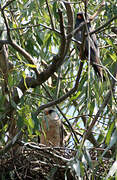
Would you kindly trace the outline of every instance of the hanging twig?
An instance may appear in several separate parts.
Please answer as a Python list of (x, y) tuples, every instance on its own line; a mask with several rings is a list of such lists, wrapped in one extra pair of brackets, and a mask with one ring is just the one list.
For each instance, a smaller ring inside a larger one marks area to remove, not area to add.
[[(96, 114), (95, 117), (91, 123), (91, 124), (88, 129), (86, 133), (85, 133), (82, 141), (82, 145), (83, 145), (85, 141), (88, 137), (89, 136), (91, 131), (98, 119), (100, 115), (104, 110), (104, 109), (108, 103), (108, 102), (112, 96), (112, 92), (114, 91), (115, 81), (116, 80), (112, 79), (112, 88), (108, 93), (106, 96), (104, 101)], [(115, 73), (115, 77), (117, 77), (117, 69), (116, 67)]]
[(51, 25), (53, 30), (54, 30), (54, 25), (52, 17), (49, 6), (48, 1), (49, 0), (46, 0), (46, 3), (48, 11), (50, 18)]

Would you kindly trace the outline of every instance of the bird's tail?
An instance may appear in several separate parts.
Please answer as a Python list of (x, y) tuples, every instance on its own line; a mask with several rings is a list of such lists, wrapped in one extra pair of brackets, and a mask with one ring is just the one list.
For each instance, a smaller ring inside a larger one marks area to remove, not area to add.
[[(91, 64), (93, 65), (94, 71), (95, 71), (97, 76), (102, 80), (105, 81), (105, 78), (102, 68), (97, 65), (97, 63), (95, 64), (96, 63)], [(99, 60), (97, 61), (99, 62)], [(100, 63), (98, 63), (98, 64), (99, 64)]]

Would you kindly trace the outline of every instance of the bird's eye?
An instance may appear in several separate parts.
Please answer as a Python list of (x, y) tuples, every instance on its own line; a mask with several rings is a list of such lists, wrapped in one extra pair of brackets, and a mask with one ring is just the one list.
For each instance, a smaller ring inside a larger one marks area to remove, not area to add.
[(56, 112), (53, 110), (49, 110), (48, 113), (49, 114), (54, 113), (52, 112)]

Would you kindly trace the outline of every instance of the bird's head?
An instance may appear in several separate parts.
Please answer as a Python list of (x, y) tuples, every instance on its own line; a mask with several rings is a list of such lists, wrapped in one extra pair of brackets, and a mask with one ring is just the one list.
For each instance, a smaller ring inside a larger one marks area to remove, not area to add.
[(44, 115), (49, 119), (47, 120), (51, 120), (55, 121), (59, 120), (59, 117), (56, 111), (51, 107), (50, 108), (46, 108), (44, 111)]
[(78, 14), (77, 12), (76, 23), (77, 28), (80, 24), (81, 23), (85, 20), (84, 19), (83, 12), (79, 12)]

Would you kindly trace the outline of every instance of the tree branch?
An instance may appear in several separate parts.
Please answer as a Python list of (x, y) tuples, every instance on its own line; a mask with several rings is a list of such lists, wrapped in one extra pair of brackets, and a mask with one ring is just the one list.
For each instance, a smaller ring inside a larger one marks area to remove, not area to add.
[(60, 8), (58, 11), (60, 19), (60, 25), (61, 39), (61, 45), (59, 51), (59, 55), (62, 57), (66, 56), (65, 55), (65, 51), (66, 41), (65, 37), (64, 24), (63, 20), (62, 11), (60, 11)]
[(10, 30), (15, 31), (13, 30), (17, 31), (16, 30), (26, 29), (27, 28), (28, 29), (34, 27), (42, 26), (44, 28), (55, 32), (60, 35), (60, 33), (57, 29), (53, 29), (50, 27), (40, 23), (40, 24), (31, 25), (20, 27), (14, 28), (10, 28)]
[(23, 132), (21, 130), (8, 142), (2, 150), (0, 150), (0, 156), (3, 155), (16, 145), (16, 141), (20, 138), (21, 135), (22, 137)]
[[(91, 35), (98, 32), (102, 29), (109, 25), (113, 20), (117, 19), (117, 16), (114, 16), (114, 17), (101, 26), (96, 29), (96, 30), (89, 32), (90, 36)], [(87, 34), (86, 35), (87, 37)]]
[[(82, 142), (82, 146), (83, 145), (85, 141), (88, 137), (90, 135), (91, 131), (98, 119), (100, 115), (104, 110), (104, 109), (108, 103), (108, 102), (110, 99), (112, 95), (113, 90), (114, 92), (115, 81), (113, 78), (112, 83), (112, 88), (108, 93), (106, 96), (104, 101), (98, 111), (96, 115), (95, 116), (95, 117), (92, 122), (87, 131), (84, 135)], [(117, 69), (116, 67), (115, 73), (115, 77), (117, 77)]]
[(75, 34), (82, 29), (83, 26), (89, 23), (89, 21), (85, 21), (85, 22), (80, 23), (80, 25), (66, 36), (67, 41), (68, 40), (73, 37), (71, 36), (75, 36), (73, 35)]
[[(57, 104), (56, 106), (58, 110), (66, 121), (68, 125), (67, 127), (70, 129), (73, 134), (77, 142), (77, 144), (75, 141), (76, 145), (77, 145), (78, 142), (79, 144), (79, 141), (73, 128), (69, 121), (61, 110)], [(46, 92), (48, 95), (52, 100), (53, 102), (54, 100), (52, 96), (51, 96), (48, 90), (44, 87), (43, 87)], [(62, 121), (62, 123), (63, 123), (63, 122)]]
[(3, 10), (7, 7), (14, 1), (16, 0), (9, 0), (9, 1), (5, 3), (1, 9)]
[[(70, 34), (73, 30), (73, 14), (71, 6), (69, 3), (64, 2), (66, 9), (67, 13), (68, 25), (67, 34)], [(68, 39), (67, 37), (66, 40), (67, 38), (66, 51), (67, 53), (70, 45), (70, 44), (72, 36)]]
[(11, 40), (10, 43), (10, 45), (22, 55), (23, 55), (30, 64), (35, 65), (35, 66), (36, 67), (32, 68), (38, 76), (38, 72), (36, 66), (34, 62), (34, 60), (31, 55), (20, 46), (18, 44)]
[(54, 30), (54, 26), (52, 17), (49, 6), (48, 1), (49, 0), (46, 0), (46, 3), (48, 11), (50, 18), (51, 25), (53, 30)]
[(76, 91), (77, 91), (79, 83), (80, 77), (81, 77), (81, 73), (83, 68), (83, 62), (80, 62), (80, 64), (77, 76), (75, 84), (75, 86), (63, 96), (56, 100), (49, 102), (51, 103), (45, 104), (39, 107), (35, 113), (36, 117), (40, 112), (40, 111), (46, 108), (60, 103), (66, 99)]
[[(63, 40), (61, 36), (61, 42), (59, 50), (59, 52), (61, 48), (65, 53), (63, 55), (62, 53), (53, 57), (53, 61), (51, 65), (48, 66), (46, 70), (45, 70), (39, 74), (36, 68), (34, 68), (34, 72), (35, 71), (37, 75), (37, 79), (32, 78), (30, 77), (26, 77), (26, 78), (21, 80), (18, 86), (24, 94), (27, 89), (24, 82), (24, 79), (28, 88), (31, 87), (33, 88), (40, 85), (45, 82), (48, 78), (54, 74), (63, 63), (64, 62), (64, 58), (68, 51), (68, 49), (66, 51), (66, 46), (68, 47), (68, 44), (70, 42), (70, 39), (68, 43), (67, 41), (67, 45), (66, 44), (66, 41)], [(25, 57), (29, 63), (34, 64), (34, 61), (30, 54), (29, 54), (21, 47), (13, 41), (11, 39), (10, 44), (10, 45)], [(16, 104), (18, 104), (18, 103), (20, 99), (19, 98), (18, 93), (16, 93), (16, 88), (13, 93), (14, 94), (13, 98)], [(4, 114), (7, 115), (9, 114), (9, 112), (13, 111), (13, 109), (14, 109), (10, 103), (9, 102), (6, 108), (6, 112), (8, 112)], [(6, 117), (2, 117), (3, 123), (5, 118)], [(7, 108), (8, 106), (8, 110)]]
[(1, 9), (1, 12), (3, 16), (6, 27), (7, 31), (8, 40), (11, 40), (10, 33), (10, 29), (8, 24), (7, 19), (6, 17), (3, 9)]
[(109, 69), (102, 65), (95, 63), (94, 64), (102, 68), (106, 71), (107, 71), (107, 72), (113, 80), (117, 82), (117, 80), (112, 74), (109, 70)]
[(105, 0), (103, 0), (101, 3), (99, 8), (96, 13), (93, 14), (89, 19), (90, 21), (94, 20), (95, 17), (99, 15), (98, 14), (102, 11), (102, 9), (105, 5)]

